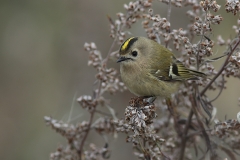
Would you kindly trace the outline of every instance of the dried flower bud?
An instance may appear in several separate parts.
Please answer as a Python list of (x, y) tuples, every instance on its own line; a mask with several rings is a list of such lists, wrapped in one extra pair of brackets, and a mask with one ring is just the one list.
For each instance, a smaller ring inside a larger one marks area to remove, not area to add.
[(238, 11), (239, 13), (240, 9), (240, 5), (239, 0), (226, 0), (225, 9), (227, 12), (230, 12), (234, 14), (235, 16), (237, 13)]

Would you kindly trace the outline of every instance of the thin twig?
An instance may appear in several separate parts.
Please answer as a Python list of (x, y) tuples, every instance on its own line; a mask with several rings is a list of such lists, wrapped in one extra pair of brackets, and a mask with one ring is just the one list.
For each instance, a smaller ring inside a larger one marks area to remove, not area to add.
[[(204, 24), (203, 22), (202, 25), (202, 29), (203, 27), (201, 35), (201, 39), (198, 43), (198, 51), (196, 56), (197, 62), (197, 70), (199, 70), (199, 64), (200, 66), (199, 61), (199, 49), (200, 43), (202, 43), (204, 35), (204, 31), (205, 31), (203, 26)], [(207, 14), (205, 11), (205, 23), (207, 19)]]
[[(192, 138), (190, 137), (196, 136), (203, 133), (202, 132), (202, 131), (199, 130), (199, 131), (194, 132), (187, 135), (187, 139)], [(204, 131), (209, 132), (210, 132), (214, 129), (207, 129)]]
[(211, 103), (217, 99), (221, 94), (224, 88), (224, 76), (222, 76), (222, 84), (220, 90), (218, 94), (215, 98), (208, 102), (209, 103)]
[(190, 127), (191, 122), (193, 114), (193, 111), (191, 110), (188, 117), (187, 123), (183, 132), (182, 138), (181, 147), (180, 153), (179, 160), (183, 160), (184, 159), (184, 155), (187, 141), (187, 137), (188, 131)]
[(205, 139), (207, 147), (207, 151), (210, 150), (210, 153), (213, 154), (213, 152), (211, 146), (211, 142), (209, 137), (207, 133), (201, 120), (200, 119), (199, 115), (196, 108), (198, 105), (198, 104), (195, 97), (196, 97), (200, 96), (198, 95), (194, 97), (192, 96), (190, 96), (190, 97), (194, 103), (193, 107), (192, 108), (197, 120), (199, 126), (202, 132), (203, 136)]
[(170, 99), (166, 99), (166, 103), (170, 112), (171, 116), (172, 115), (174, 122), (174, 127), (176, 131), (176, 132), (180, 138), (181, 134), (182, 136), (182, 133), (180, 129), (178, 124), (179, 116), (179, 114), (178, 116), (174, 106), (173, 107)]
[(167, 20), (170, 22), (171, 10), (171, 0), (170, 0), (168, 6)]
[[(90, 117), (88, 126), (85, 134), (81, 141), (79, 151), (78, 149), (79, 159), (81, 160), (82, 158), (82, 152), (84, 144), (89, 134), (89, 133), (93, 120), (97, 105), (97, 103), (96, 104), (93, 108), (93, 109), (90, 113)], [(118, 37), (116, 37), (113, 42), (106, 57), (102, 62), (102, 66), (103, 68), (106, 67), (106, 64), (113, 49), (115, 45), (117, 38)], [(95, 97), (95, 101), (96, 103), (98, 99), (99, 99), (102, 93), (101, 94), (102, 85), (102, 81), (100, 80), (99, 82), (98, 91)]]
[(157, 141), (156, 144), (162, 156), (168, 160), (172, 160), (162, 152), (161, 149), (160, 145), (159, 145)]
[(72, 120), (69, 120), (72, 118), (72, 114), (75, 100), (76, 100), (77, 92), (75, 92), (72, 102), (70, 111), (69, 116), (67, 121), (68, 123)]
[(106, 64), (113, 49), (117, 41), (117, 35), (114, 39), (114, 40), (110, 48), (106, 57), (102, 62), (102, 65), (105, 66), (106, 66)]
[(93, 119), (94, 115), (96, 107), (97, 106), (93, 107), (93, 111), (91, 112), (90, 117), (89, 123), (85, 134), (80, 144), (80, 147), (78, 151), (79, 157), (80, 160), (82, 159), (82, 152), (84, 144), (88, 136), (89, 130), (90, 132), (91, 125), (93, 121)]
[(231, 50), (229, 54), (228, 52), (228, 55), (224, 63), (221, 68), (218, 72), (211, 80), (207, 85), (201, 92), (200, 94), (201, 96), (204, 95), (207, 90), (212, 84), (221, 74), (224, 70), (226, 65), (228, 64), (229, 60), (229, 59), (234, 52), (234, 51), (240, 43), (240, 38), (238, 38), (238, 41), (235, 45)]
[[(202, 107), (205, 112), (206, 114), (207, 112), (207, 114), (211, 120), (212, 117), (212, 114), (209, 109), (207, 105), (210, 105), (210, 103), (206, 104), (206, 101), (203, 100), (202, 97), (199, 97), (199, 101)], [(199, 108), (197, 108), (199, 113), (201, 114), (201, 116), (206, 118), (204, 114), (203, 116), (203, 114)]]
[(102, 112), (104, 111), (96, 110), (95, 111), (95, 112), (109, 117), (112, 117), (112, 115), (108, 113)]

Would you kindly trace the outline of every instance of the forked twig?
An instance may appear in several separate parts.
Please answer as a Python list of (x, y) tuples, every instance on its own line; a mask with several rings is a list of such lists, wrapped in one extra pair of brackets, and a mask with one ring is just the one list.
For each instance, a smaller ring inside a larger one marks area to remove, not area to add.
[(220, 70), (218, 72), (211, 80), (207, 85), (201, 92), (200, 95), (203, 96), (207, 90), (212, 84), (221, 74), (224, 70), (226, 65), (227, 65), (231, 56), (234, 52), (236, 48), (237, 48), (240, 43), (240, 38), (238, 38), (238, 40), (236, 44), (235, 44), (233, 48), (229, 48), (231, 49), (230, 52), (229, 54), (228, 52), (228, 55)]

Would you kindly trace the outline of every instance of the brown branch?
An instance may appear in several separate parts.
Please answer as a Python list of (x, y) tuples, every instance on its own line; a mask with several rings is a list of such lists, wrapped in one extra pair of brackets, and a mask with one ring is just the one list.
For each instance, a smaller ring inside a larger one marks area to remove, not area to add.
[(80, 147), (78, 151), (79, 159), (81, 160), (82, 158), (82, 152), (84, 144), (88, 136), (91, 126), (91, 125), (93, 121), (94, 114), (96, 109), (96, 106), (95, 106), (91, 113), (88, 127), (84, 136), (81, 142)]
[(211, 103), (217, 99), (218, 99), (218, 98), (221, 94), (224, 88), (224, 79), (225, 81), (223, 74), (222, 76), (222, 84), (219, 92), (217, 96), (213, 99), (208, 102), (209, 103)]
[(95, 98), (95, 102), (96, 102), (94, 106), (93, 105), (93, 110), (89, 113), (91, 113), (90, 116), (89, 123), (85, 134), (80, 144), (80, 146), (79, 150), (77, 150), (79, 157), (80, 160), (82, 159), (82, 152), (84, 144), (89, 134), (89, 133), (93, 120), (97, 105), (97, 100), (100, 96), (101, 89), (102, 83), (102, 81), (100, 81), (97, 95)]
[(187, 123), (183, 132), (182, 139), (181, 148), (180, 153), (179, 160), (183, 160), (184, 159), (184, 155), (187, 141), (187, 137), (188, 131), (190, 127), (191, 122), (193, 114), (193, 110), (191, 110), (189, 114)]
[(168, 107), (169, 111), (173, 118), (174, 124), (174, 126), (175, 130), (179, 137), (183, 134), (182, 133), (180, 129), (178, 124), (179, 116), (177, 113), (175, 108), (177, 107), (173, 106), (172, 105), (171, 101), (168, 97), (166, 100), (166, 103)]
[(207, 133), (201, 120), (200, 119), (198, 112), (196, 108), (198, 105), (198, 104), (195, 97), (199, 97), (198, 96), (192, 97), (194, 96), (190, 96), (190, 97), (194, 103), (193, 107), (192, 108), (193, 112), (195, 115), (199, 126), (201, 131), (202, 131), (203, 136), (205, 139), (207, 147), (207, 151), (210, 150), (211, 155), (212, 153), (211, 157), (212, 155), (213, 157), (213, 151), (211, 147), (211, 142), (209, 137)]
[[(102, 94), (101, 92), (102, 86), (102, 82), (101, 80), (99, 81), (98, 92), (95, 94), (94, 92), (95, 98), (95, 103), (96, 101), (94, 108), (93, 106), (93, 110), (89, 113), (91, 113), (90, 116), (89, 123), (85, 134), (80, 144), (80, 148), (77, 150), (79, 157), (80, 160), (82, 159), (82, 152), (84, 144), (89, 134), (89, 133), (93, 120), (97, 105), (97, 101), (101, 95)], [(116, 43), (117, 39), (117, 37), (116, 37), (113, 42), (105, 59), (102, 60), (102, 66), (101, 66), (102, 68), (106, 67), (106, 64), (113, 49)]]
[(224, 70), (226, 65), (228, 64), (229, 60), (229, 59), (234, 52), (234, 51), (240, 43), (240, 38), (238, 38), (238, 41), (233, 48), (232, 47), (230, 53), (228, 53), (228, 55), (224, 63), (221, 68), (218, 72), (214, 77), (201, 92), (200, 95), (203, 96), (207, 90), (212, 84), (221, 74)]

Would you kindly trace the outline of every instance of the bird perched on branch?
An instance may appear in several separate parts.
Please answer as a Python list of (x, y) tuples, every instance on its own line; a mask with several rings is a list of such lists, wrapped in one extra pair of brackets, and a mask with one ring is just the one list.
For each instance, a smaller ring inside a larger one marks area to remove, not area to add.
[(198, 77), (203, 77), (207, 76), (204, 73), (186, 68), (182, 63), (175, 58), (173, 53), (169, 50), (163, 46), (152, 40), (148, 39), (144, 37), (131, 37), (124, 42), (121, 46), (119, 52), (120, 56), (117, 62), (120, 63), (120, 71), (122, 80), (130, 91), (137, 96), (150, 97), (160, 96), (166, 98), (170, 98), (170, 95), (178, 90), (181, 81), (192, 79), (198, 79)]

